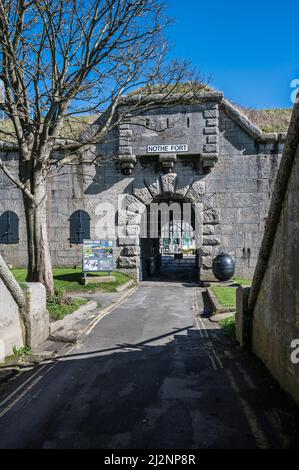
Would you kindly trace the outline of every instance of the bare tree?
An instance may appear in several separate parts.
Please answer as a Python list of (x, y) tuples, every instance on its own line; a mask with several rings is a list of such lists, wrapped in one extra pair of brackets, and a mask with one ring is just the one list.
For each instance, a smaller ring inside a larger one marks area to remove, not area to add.
[(118, 116), (117, 109), (124, 96), (142, 86), (144, 99), (133, 100), (131, 107), (135, 114), (155, 105), (150, 96), (158, 91), (163, 94), (165, 106), (177, 102), (177, 83), (185, 82), (184, 95), (190, 95), (193, 82), (185, 64), (169, 63), (167, 59), (168, 46), (163, 32), (170, 22), (165, 16), (163, 4), (158, 0), (0, 0), (0, 76), (4, 90), (1, 108), (12, 124), (12, 131), (7, 131), (8, 135), (16, 140), (19, 154), (18, 177), (11, 172), (5, 161), (0, 161), (0, 166), (7, 176), (22, 192), (26, 219), (28, 246), (28, 281), (40, 281), (46, 286), (48, 293), (53, 293), (53, 277), (48, 239), (47, 202), (47, 181), (53, 163), (52, 154), (58, 149), (59, 139), (63, 125), (70, 120), (70, 116), (102, 112), (101, 124), (89, 136), (68, 146), (68, 150), (83, 148), (88, 144), (101, 141), (124, 116)]

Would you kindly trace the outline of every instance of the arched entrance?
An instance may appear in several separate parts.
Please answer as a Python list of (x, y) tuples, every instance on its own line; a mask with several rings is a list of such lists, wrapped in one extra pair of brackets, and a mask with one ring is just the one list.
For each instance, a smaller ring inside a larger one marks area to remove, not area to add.
[(197, 271), (201, 265), (201, 280), (213, 280), (212, 269), (212, 260), (219, 252), (219, 243), (218, 237), (210, 235), (216, 231), (216, 227), (219, 223), (219, 214), (217, 210), (211, 207), (205, 197), (205, 174), (195, 178), (170, 173), (161, 176), (136, 178), (133, 183), (132, 193), (125, 196), (122, 209), (119, 213), (119, 220), (124, 227), (123, 234), (119, 239), (120, 253), (118, 260), (118, 268), (134, 275), (137, 280), (142, 280), (147, 254), (145, 257), (145, 244), (152, 246), (155, 258), (161, 247), (161, 236), (152, 236), (153, 242), (145, 242), (144, 229), (148, 215), (148, 208), (151, 204), (165, 202), (166, 204), (175, 203), (191, 205), (197, 216), (197, 224), (195, 232), (197, 239), (196, 253), (197, 257)]
[(142, 219), (140, 229), (140, 280), (165, 281), (198, 282), (199, 278), (201, 246), (202, 239), (197, 235), (202, 233), (202, 223), (201, 216), (196, 205), (181, 199), (175, 200), (174, 196), (163, 195), (163, 197), (156, 198), (154, 202), (146, 206), (146, 210)]

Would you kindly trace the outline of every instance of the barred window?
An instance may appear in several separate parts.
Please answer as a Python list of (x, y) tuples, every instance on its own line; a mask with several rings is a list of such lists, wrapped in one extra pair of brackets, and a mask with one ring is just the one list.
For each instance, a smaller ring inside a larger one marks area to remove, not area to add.
[(86, 211), (82, 210), (76, 210), (71, 216), (69, 220), (70, 222), (70, 240), (69, 238), (71, 244), (81, 244), (84, 239), (90, 239), (90, 216)]
[(5, 211), (0, 217), (0, 244), (17, 244), (19, 241), (19, 219), (16, 213), (11, 211)]

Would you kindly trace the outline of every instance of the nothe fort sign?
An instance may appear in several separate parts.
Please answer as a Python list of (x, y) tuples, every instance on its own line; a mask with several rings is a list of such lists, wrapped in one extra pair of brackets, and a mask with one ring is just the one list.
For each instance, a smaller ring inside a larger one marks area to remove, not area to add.
[(158, 153), (175, 153), (188, 152), (189, 150), (188, 145), (186, 144), (173, 144), (175, 145), (169, 144), (165, 144), (167, 145), (150, 145), (146, 148), (148, 153), (153, 153), (157, 154)]

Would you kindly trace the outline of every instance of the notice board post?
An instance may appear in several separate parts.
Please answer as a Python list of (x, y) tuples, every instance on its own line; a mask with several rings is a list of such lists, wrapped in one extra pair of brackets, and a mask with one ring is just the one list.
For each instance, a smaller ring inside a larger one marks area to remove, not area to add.
[[(101, 273), (106, 272), (110, 278), (114, 268), (113, 241), (109, 240), (83, 240), (82, 267), (83, 276), (84, 284), (87, 284), (87, 277), (88, 273)], [(104, 281), (103, 277), (100, 278)]]

